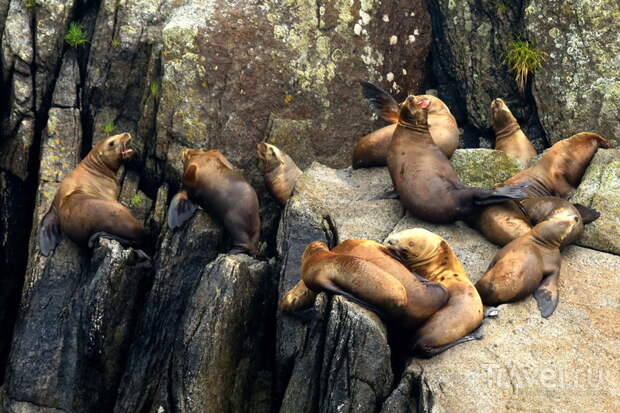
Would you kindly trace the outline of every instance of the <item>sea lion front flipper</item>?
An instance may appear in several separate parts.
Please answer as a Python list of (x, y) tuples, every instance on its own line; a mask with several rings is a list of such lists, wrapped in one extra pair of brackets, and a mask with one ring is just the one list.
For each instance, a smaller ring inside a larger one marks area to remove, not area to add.
[(399, 199), (399, 194), (394, 190), (390, 190), (376, 196), (368, 200), (371, 201), (381, 200), (388, 199)]
[(559, 298), (559, 290), (558, 285), (559, 275), (559, 271), (556, 271), (544, 279), (542, 283), (534, 293), (534, 297), (536, 300), (540, 311), (543, 318), (547, 318), (552, 315), (558, 304)]
[(379, 87), (371, 83), (363, 81), (359, 81), (362, 87), (362, 92), (364, 96), (369, 102), (373, 109), (377, 114), (380, 117), (386, 121), (392, 123), (398, 122), (399, 110), (399, 106), (395, 99), (390, 94)]
[(476, 205), (483, 206), (504, 202), (510, 200), (520, 199), (528, 197), (528, 194), (523, 190), (528, 188), (531, 184), (527, 183), (525, 184), (518, 184), (509, 186), (505, 186), (492, 189), (485, 189), (479, 188), (474, 194), (474, 202)]
[(182, 225), (193, 216), (198, 207), (194, 202), (190, 200), (187, 191), (179, 191), (173, 198), (169, 207), (167, 220), (169, 228), (176, 229)]
[(578, 203), (574, 203), (573, 206), (577, 209), (581, 216), (584, 224), (588, 224), (594, 221), (600, 217), (600, 213), (596, 210)]
[(52, 206), (42, 219), (38, 235), (39, 247), (42, 255), (49, 256), (61, 240), (61, 235), (59, 219), (58, 215)]
[(459, 344), (460, 344), (475, 340), (481, 340), (483, 337), (483, 328), (487, 319), (484, 319), (480, 326), (475, 330), (469, 334), (459, 339), (445, 345), (437, 347), (427, 348), (416, 348), (415, 354), (423, 358), (430, 358), (435, 356)]

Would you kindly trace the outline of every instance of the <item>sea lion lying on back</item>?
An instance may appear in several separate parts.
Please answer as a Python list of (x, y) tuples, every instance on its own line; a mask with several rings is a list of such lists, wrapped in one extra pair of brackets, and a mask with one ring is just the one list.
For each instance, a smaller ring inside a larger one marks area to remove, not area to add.
[[(390, 308), (383, 308), (382, 295), (386, 292), (396, 298), (402, 285), (406, 295), (406, 301), (403, 313), (389, 320), (404, 328), (412, 328), (418, 326), (445, 305), (449, 297), (447, 290), (438, 283), (428, 281), (413, 274), (395, 258), (390, 249), (379, 243), (369, 240), (351, 239), (343, 242), (331, 250), (329, 254), (315, 255), (304, 255), (302, 262), (302, 279), (280, 300), (280, 308), (284, 311), (291, 312), (300, 310), (311, 306), (317, 293), (323, 290), (342, 294), (350, 298), (354, 297), (356, 302), (362, 301), (366, 307), (375, 308), (382, 314), (390, 314)], [(385, 272), (379, 272), (378, 275), (390, 274), (374, 285), (376, 274), (364, 279), (362, 274), (351, 274), (357, 258), (373, 264), (363, 270), (374, 268), (373, 265)], [(337, 275), (329, 273), (330, 263), (338, 261), (341, 271)], [(341, 258), (335, 259), (336, 255), (348, 256), (352, 259)], [(306, 287), (306, 280), (313, 287), (314, 291)], [(325, 245), (313, 243), (315, 247)], [(336, 284), (338, 291), (331, 287)], [(328, 282), (322, 278), (327, 276)], [(356, 280), (363, 282), (361, 286)], [(307, 251), (312, 251), (309, 245)], [(379, 292), (380, 287), (385, 290)], [(316, 260), (323, 263), (319, 265)]]
[(484, 317), (482, 301), (478, 293), (468, 278), (462, 265), (451, 248), (443, 238), (431, 232), (421, 228), (415, 228), (390, 235), (386, 241), (387, 246), (400, 256), (403, 263), (409, 270), (417, 273), (427, 279), (441, 284), (448, 290), (450, 297), (447, 304), (431, 316), (425, 324), (418, 330), (413, 349), (423, 356), (429, 357), (440, 353), (455, 345), (472, 340), (482, 338), (481, 330), (477, 330), (474, 334), (468, 335), (480, 327)]
[[(364, 95), (380, 118), (393, 124), (379, 129), (361, 138), (354, 148), (352, 165), (354, 169), (363, 167), (382, 166), (387, 165), (387, 154), (389, 145), (398, 122), (399, 106), (392, 96), (382, 89), (368, 82), (361, 82)], [(429, 132), (434, 142), (449, 159), (459, 145), (459, 131), (456, 121), (445, 103), (435, 96), (429, 95), (419, 95), (420, 98), (426, 98), (432, 102), (428, 115)]]
[(195, 213), (198, 205), (202, 207), (217, 220), (221, 222), (231, 236), (233, 246), (229, 254), (246, 253), (256, 256), (260, 232), (260, 223), (258, 198), (255, 191), (251, 186), (220, 151), (216, 150), (205, 151), (196, 149), (187, 149), (182, 152), (182, 157), (184, 168), (182, 182), (185, 189), (176, 194), (172, 200), (168, 212), (168, 224), (171, 229), (179, 227)]
[(583, 231), (583, 221), (577, 209), (567, 201), (557, 197), (530, 198), (521, 202), (528, 202), (529, 215), (534, 227), (528, 232), (512, 241), (497, 252), (484, 275), (475, 286), (485, 304), (495, 305), (518, 300), (534, 293), (542, 316), (546, 318), (552, 314), (558, 304), (558, 280), (561, 264), (560, 248), (576, 240)]
[(69, 175), (65, 177), (59, 186), (50, 209), (41, 221), (38, 237), (39, 245), (42, 254), (48, 257), (60, 241), (62, 232), (77, 244), (92, 247), (95, 240), (100, 237), (112, 238), (127, 246), (136, 246), (142, 244), (145, 233), (142, 224), (135, 219), (128, 209), (117, 201), (118, 191), (118, 183), (116, 175), (121, 163), (133, 154), (133, 150), (126, 147), (132, 135), (125, 133), (106, 138), (97, 144)]
[(461, 182), (449, 161), (431, 138), (427, 121), (429, 111), (433, 104), (431, 100), (417, 96), (409, 96), (400, 107), (398, 124), (389, 147), (387, 161), (394, 188), (406, 208), (414, 215), (430, 222), (447, 223), (464, 218), (478, 210), (481, 206), (525, 197), (523, 190), (527, 185), (516, 185), (493, 189), (469, 187)]
[(515, 157), (525, 166), (536, 154), (536, 150), (521, 129), (516, 119), (508, 107), (502, 99), (498, 98), (491, 103), (492, 124), (495, 134), (495, 148)]
[(286, 204), (294, 189), (297, 179), (302, 173), (293, 160), (285, 153), (275, 146), (264, 142), (257, 144), (257, 154), (261, 164), (261, 168), (263, 172), (265, 185), (273, 197), (282, 205)]
[[(531, 185), (525, 191), (529, 197), (538, 197), (555, 196), (567, 199), (573, 195), (593, 157), (599, 148), (610, 148), (609, 142), (598, 134), (583, 132), (558, 142), (545, 152), (535, 165), (522, 171), (505, 181), (502, 185), (527, 184)], [(468, 224), (477, 229), (490, 241), (501, 246), (505, 245), (528, 232), (532, 227), (529, 221), (527, 210), (515, 202), (506, 202), (501, 204), (488, 206), (478, 213), (468, 217)], [(595, 210), (579, 205), (575, 205), (586, 224), (597, 218), (598, 214)]]

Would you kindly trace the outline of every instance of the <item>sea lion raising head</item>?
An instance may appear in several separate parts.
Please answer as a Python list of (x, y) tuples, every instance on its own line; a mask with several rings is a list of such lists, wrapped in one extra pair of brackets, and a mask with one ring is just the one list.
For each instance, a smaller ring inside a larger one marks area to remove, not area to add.
[(492, 123), (496, 138), (495, 145), (495, 149), (504, 151), (520, 160), (524, 166), (536, 155), (536, 151), (531, 143), (518, 124), (516, 119), (508, 107), (502, 99), (496, 98), (491, 104)]
[(265, 185), (274, 198), (282, 205), (286, 204), (294, 189), (297, 179), (302, 173), (290, 156), (285, 153), (275, 146), (264, 142), (257, 144), (257, 155), (259, 159), (264, 176)]

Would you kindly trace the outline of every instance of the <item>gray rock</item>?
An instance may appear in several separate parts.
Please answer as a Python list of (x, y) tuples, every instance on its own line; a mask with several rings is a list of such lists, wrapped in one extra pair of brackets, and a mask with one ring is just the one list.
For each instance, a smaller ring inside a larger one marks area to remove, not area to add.
[(581, 131), (596, 132), (620, 145), (620, 126), (617, 113), (620, 106), (620, 77), (617, 69), (620, 64), (620, 43), (617, 38), (617, 31), (612, 29), (620, 12), (620, 4), (614, 0), (591, 1), (587, 0), (551, 1), (536, 0), (529, 2), (524, 12), (524, 22), (527, 35), (538, 47), (549, 54), (544, 70), (535, 75), (533, 91), (540, 119), (552, 144)]
[(597, 220), (585, 227), (584, 233), (577, 242), (579, 245), (620, 255), (620, 149), (610, 149), (608, 150), (598, 150), (585, 173), (579, 186), (570, 202), (579, 203), (598, 210), (601, 215)]
[(115, 241), (102, 240), (90, 260), (71, 241), (63, 240), (49, 259), (39, 257), (27, 275), (7, 375), (8, 412), (98, 411), (111, 409), (123, 370), (126, 353), (133, 335), (138, 306), (144, 295), (144, 289), (151, 272), (150, 262), (140, 261), (131, 249), (124, 249)]
[(502, 151), (489, 149), (457, 149), (451, 158), (450, 162), (456, 171), (459, 177), (464, 184), (477, 187), (487, 188), (504, 181), (521, 171), (524, 167), (518, 159)]

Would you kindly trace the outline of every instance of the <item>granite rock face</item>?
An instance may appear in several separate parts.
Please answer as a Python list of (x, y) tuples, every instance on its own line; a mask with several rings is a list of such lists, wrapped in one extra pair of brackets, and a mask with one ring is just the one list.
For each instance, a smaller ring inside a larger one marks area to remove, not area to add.
[(526, 167), (518, 159), (502, 151), (489, 149), (457, 149), (450, 160), (460, 179), (465, 185), (477, 187), (487, 188), (499, 183), (503, 182), (516, 174)]
[(620, 45), (615, 27), (620, 11), (620, 5), (617, 1), (597, 0), (542, 1), (534, 0), (529, 2), (524, 12), (524, 23), (527, 35), (537, 46), (549, 54), (544, 70), (535, 75), (533, 91), (541, 122), (552, 144), (581, 131), (590, 131), (598, 133), (620, 145), (620, 126), (617, 113), (620, 106), (620, 75), (617, 69), (620, 64)]

